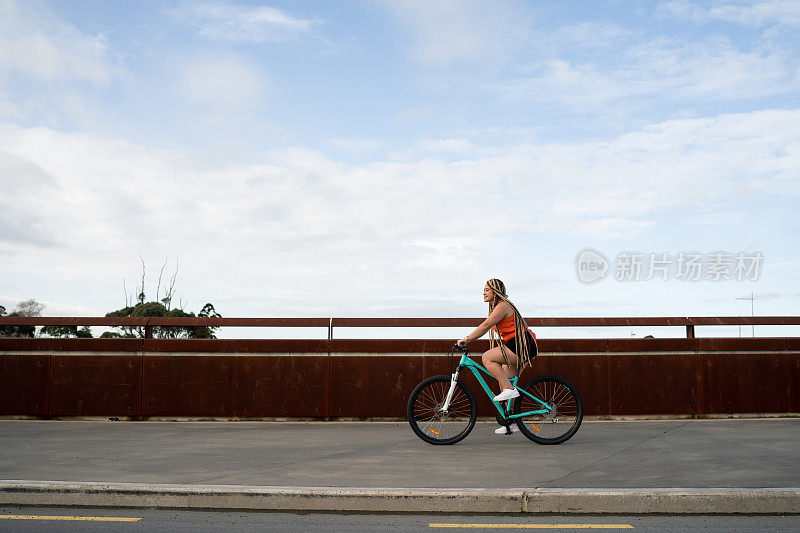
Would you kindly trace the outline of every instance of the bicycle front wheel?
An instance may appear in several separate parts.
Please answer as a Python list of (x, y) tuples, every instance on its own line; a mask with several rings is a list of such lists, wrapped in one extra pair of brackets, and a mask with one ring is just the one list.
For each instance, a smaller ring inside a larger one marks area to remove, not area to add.
[(421, 382), (412, 392), (408, 402), (407, 413), (409, 422), (416, 435), (423, 440), (431, 444), (453, 444), (465, 438), (473, 428), (477, 417), (477, 405), (474, 396), (468, 387), (460, 381), (456, 381), (456, 386), (447, 413), (442, 410), (450, 387), (451, 377), (446, 375), (441, 375), (428, 378)]
[(578, 430), (582, 421), (583, 413), (582, 399), (576, 389), (566, 380), (558, 376), (548, 375), (542, 375), (531, 380), (524, 386), (524, 390), (547, 404), (547, 407), (523, 393), (514, 402), (512, 415), (547, 409), (545, 413), (530, 414), (516, 419), (518, 426), (523, 434), (531, 440), (539, 444), (560, 444), (572, 437)]

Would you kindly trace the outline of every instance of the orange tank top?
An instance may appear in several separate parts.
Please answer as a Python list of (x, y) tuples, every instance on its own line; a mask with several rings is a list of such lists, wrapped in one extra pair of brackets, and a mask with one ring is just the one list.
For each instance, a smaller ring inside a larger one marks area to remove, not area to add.
[[(503, 341), (507, 341), (515, 337), (515, 319), (513, 313), (512, 315), (502, 320), (496, 324), (496, 329)], [(535, 336), (532, 331), (529, 329), (527, 330), (531, 332), (535, 340)]]

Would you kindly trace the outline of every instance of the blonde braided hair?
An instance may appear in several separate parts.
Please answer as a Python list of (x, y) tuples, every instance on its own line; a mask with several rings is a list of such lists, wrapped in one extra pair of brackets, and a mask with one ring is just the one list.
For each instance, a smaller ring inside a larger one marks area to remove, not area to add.
[[(529, 346), (525, 333), (528, 329), (527, 325), (518, 309), (511, 303), (506, 294), (505, 286), (501, 280), (493, 278), (486, 283), (495, 295), (489, 303), (489, 315), (493, 311), (500, 299), (510, 305), (514, 313), (515, 333), (518, 361), (516, 375), (518, 376), (525, 367), (531, 364), (531, 354), (536, 348), (534, 339), (534, 346)], [(490, 330), (490, 349), (499, 344), (505, 361), (510, 367), (507, 348), (501, 339), (497, 339), (496, 326), (493, 326)]]

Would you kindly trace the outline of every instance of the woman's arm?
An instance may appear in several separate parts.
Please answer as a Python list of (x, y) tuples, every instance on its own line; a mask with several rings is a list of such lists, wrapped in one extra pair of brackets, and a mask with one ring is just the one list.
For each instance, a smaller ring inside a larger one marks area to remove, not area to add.
[(499, 322), (514, 312), (506, 302), (501, 301), (490, 314), (487, 319), (478, 326), (474, 331), (464, 338), (459, 340), (458, 344), (462, 346), (466, 345), (469, 342), (477, 339), (481, 337), (489, 331), (494, 326)]

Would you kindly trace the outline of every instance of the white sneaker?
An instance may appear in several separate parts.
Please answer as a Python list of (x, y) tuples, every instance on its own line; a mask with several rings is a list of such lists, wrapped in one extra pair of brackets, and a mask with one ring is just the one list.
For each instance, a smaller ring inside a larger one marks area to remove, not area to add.
[[(500, 426), (499, 428), (495, 429), (495, 433), (498, 434), (505, 434), (507, 433), (506, 428), (505, 426)], [(519, 431), (519, 427), (514, 423), (509, 426), (509, 429), (510, 427), (512, 433), (515, 433)]]
[(511, 389), (506, 389), (492, 399), (495, 401), (503, 401), (515, 398), (520, 395), (516, 387)]

